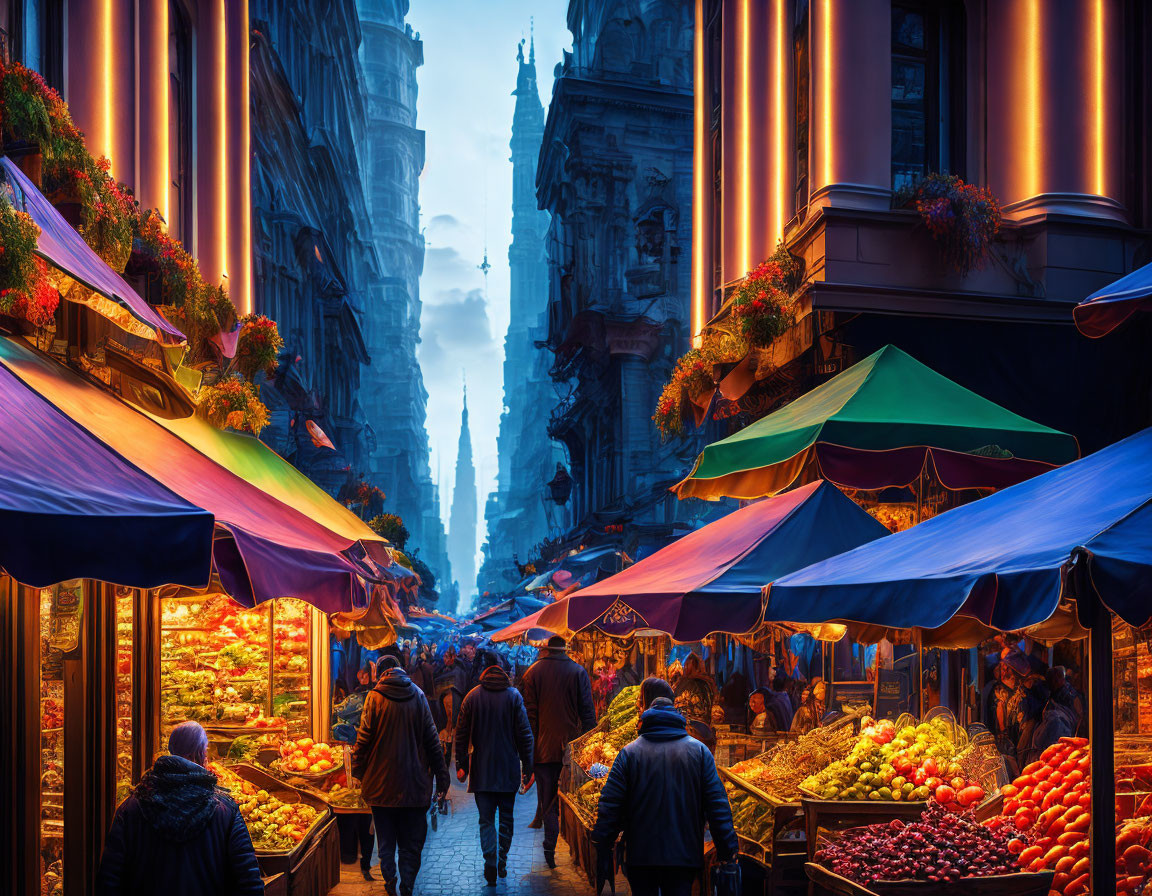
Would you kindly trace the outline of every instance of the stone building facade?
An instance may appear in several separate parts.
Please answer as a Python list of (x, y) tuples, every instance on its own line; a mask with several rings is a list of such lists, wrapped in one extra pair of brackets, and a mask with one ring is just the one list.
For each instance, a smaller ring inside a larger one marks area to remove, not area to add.
[(566, 446), (572, 479), (570, 542), (601, 540), (607, 531), (633, 551), (666, 538), (686, 511), (666, 491), (692, 462), (692, 442), (662, 443), (651, 422), (651, 413), (673, 361), (689, 348), (689, 287), (692, 228), (693, 4), (687, 0), (642, 3), (572, 0), (567, 15), (574, 46), (558, 67), (542, 145), (537, 181), (538, 204), (551, 215), (547, 246), (549, 266), (548, 345), (555, 356), (551, 374), (564, 398), (552, 411), (548, 434)]
[(422, 558), (441, 581), (451, 581), (444, 530), (429, 464), (429, 443), (425, 427), (427, 396), (417, 356), (421, 311), (419, 284), (424, 258), (424, 242), (419, 223), (419, 176), (424, 164), (424, 132), (417, 128), (417, 69), (423, 62), (422, 42), (405, 21), (409, 0), (357, 0), (362, 38), (359, 54), (367, 85), (367, 123), (364, 169), (371, 237), (379, 256), (380, 276), (367, 295), (364, 324), (365, 340), (372, 362), (362, 375), (361, 400), (373, 430), (366, 466), (370, 479), (381, 484), (388, 495), (389, 508), (401, 515)]
[(564, 454), (548, 437), (547, 425), (556, 395), (548, 372), (552, 356), (539, 345), (547, 338), (548, 268), (545, 246), (550, 216), (538, 208), (535, 185), (545, 119), (537, 82), (534, 42), (530, 43), (525, 61), (523, 41), (519, 47), (515, 110), (510, 143), (513, 185), (512, 241), (508, 253), (510, 273), (510, 321), (504, 345), (504, 405), (498, 437), (499, 466), (496, 491), (489, 495), (485, 510), (487, 535), (477, 587), (479, 593), (499, 594), (520, 579), (515, 562), (528, 563), (535, 545), (556, 533), (564, 520), (564, 509), (548, 499), (546, 485)]
[[(260, 387), (271, 418), (261, 438), (333, 495), (365, 471), (373, 434), (361, 403), (361, 375), (370, 359), (362, 330), (366, 298), (380, 279), (380, 265), (369, 225), (364, 185), (366, 116), (365, 79), (357, 54), (361, 35), (354, 0), (332, 4), (327, 15), (315, 21), (308, 2), (283, 4), (257, 0), (249, 7), (252, 20), (251, 82), (255, 310), (276, 320), (285, 343), (277, 376)], [(332, 441), (335, 451), (314, 437), (316, 426)]]
[[(696, 173), (692, 332), (725, 310), (726, 288), (769, 254), (780, 241), (803, 266), (806, 279), (796, 299), (795, 324), (775, 342), (752, 380), (722, 388), (716, 412), (733, 430), (773, 410), (886, 344), (893, 343), (946, 376), (1018, 413), (1077, 436), (1086, 454), (1149, 424), (1146, 331), (1138, 320), (1104, 340), (1088, 340), (1073, 325), (1072, 306), (1152, 258), (1152, 153), (1146, 88), (1152, 73), (1152, 20), (1141, 8), (1115, 0), (1070, 0), (1055, 9), (1022, 0), (994, 3), (911, 0), (701, 0), (697, 5)], [(950, 268), (919, 215), (901, 194), (930, 172), (948, 174), (990, 191), (1000, 204), (1004, 220), (982, 263), (965, 274)]]

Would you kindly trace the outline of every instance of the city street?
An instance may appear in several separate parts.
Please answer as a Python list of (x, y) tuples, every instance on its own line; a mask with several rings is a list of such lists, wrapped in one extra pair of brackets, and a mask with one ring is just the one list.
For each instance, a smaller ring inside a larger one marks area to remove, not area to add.
[[(483, 862), (480, 851), (476, 806), (465, 785), (454, 781), (451, 792), (452, 810), (447, 817), (441, 817), (438, 831), (430, 831), (423, 855), (423, 863), (414, 896), (436, 896), (452, 894), (484, 896), (493, 892), (503, 896), (586, 896), (591, 889), (579, 870), (571, 862), (567, 844), (561, 838), (556, 849), (557, 868), (551, 871), (545, 863), (542, 850), (543, 831), (527, 829), (535, 810), (535, 790), (517, 798), (515, 835), (509, 857), (508, 877), (498, 882), (495, 892), (486, 887), (482, 876)], [(368, 883), (362, 879), (358, 865), (342, 865), (341, 883), (330, 892), (335, 896), (370, 896), (384, 892), (383, 882)], [(627, 882), (620, 875), (617, 880), (617, 895), (628, 896)], [(373, 876), (379, 877), (378, 858), (373, 858)]]

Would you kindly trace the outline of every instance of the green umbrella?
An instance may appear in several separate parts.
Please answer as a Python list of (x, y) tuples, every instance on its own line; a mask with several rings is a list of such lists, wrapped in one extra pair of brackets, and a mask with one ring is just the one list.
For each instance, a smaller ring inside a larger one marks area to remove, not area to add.
[(680, 498), (755, 498), (776, 494), (794, 483), (805, 468), (814, 465), (818, 475), (847, 488), (872, 489), (907, 485), (916, 480), (929, 458), (941, 483), (948, 488), (1004, 487), (1074, 459), (1080, 454), (1075, 437), (1028, 420), (956, 384), (890, 344), (805, 395), (733, 435), (704, 448), (688, 477), (672, 488)]

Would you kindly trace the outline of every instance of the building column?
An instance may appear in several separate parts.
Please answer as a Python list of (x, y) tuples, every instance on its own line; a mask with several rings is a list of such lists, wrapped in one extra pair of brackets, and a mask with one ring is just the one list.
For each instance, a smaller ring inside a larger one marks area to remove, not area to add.
[(253, 311), (252, 283), (251, 168), (249, 105), (249, 32), (247, 0), (226, 0), (225, 6), (227, 95), (226, 115), (227, 133), (226, 153), (227, 161), (227, 272), (231, 297), (241, 316)]
[(891, 0), (811, 0), (810, 15), (811, 104), (810, 109), (810, 205), (855, 208), (889, 208), (891, 196)]
[(136, 155), (136, 195), (142, 207), (158, 209), (166, 222), (170, 220), (169, 90), (169, 0), (140, 0), (138, 5), (137, 44), (138, 59), (137, 82), (137, 111), (135, 151)]
[(989, 8), (987, 68), (988, 182), (1004, 206), (1005, 215), (1019, 220), (1054, 212), (1126, 221), (1127, 213), (1119, 200), (1123, 193), (1123, 136), (1120, 110), (1124, 92), (1123, 5), (1104, 0), (1009, 0)]
[(225, 271), (228, 253), (227, 164), (227, 90), (225, 44), (225, 0), (202, 0), (198, 9), (197, 30), (197, 69), (195, 86), (197, 115), (196, 142), (196, 210), (197, 256), (202, 274), (208, 283), (219, 284)]

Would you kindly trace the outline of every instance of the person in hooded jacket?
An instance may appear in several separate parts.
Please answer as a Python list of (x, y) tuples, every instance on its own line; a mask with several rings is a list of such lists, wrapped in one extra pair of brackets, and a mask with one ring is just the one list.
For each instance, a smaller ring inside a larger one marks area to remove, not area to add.
[(413, 684), (395, 657), (385, 656), (379, 662), (380, 678), (366, 699), (352, 755), (352, 773), (360, 779), (362, 799), (371, 808), (376, 831), (381, 873), (389, 896), (395, 896), (398, 871), (400, 896), (411, 896), (420, 867), (423, 847), (427, 836), (428, 812), (434, 777), (438, 796), (445, 793), (449, 785), (448, 773), (438, 734), (427, 700), (421, 690)]
[(558, 785), (566, 746), (571, 741), (595, 727), (596, 720), (590, 680), (587, 671), (567, 655), (566, 643), (562, 637), (552, 636), (537, 661), (525, 672), (522, 681), (522, 691), (531, 728), (535, 739), (533, 768), (537, 791), (537, 819), (529, 827), (544, 826), (543, 848), (546, 862), (550, 868), (555, 868), (555, 849), (559, 831)]
[(236, 803), (217, 785), (217, 777), (206, 768), (208, 741), (204, 728), (190, 720), (175, 727), (168, 740), (169, 755), (158, 758), (133, 791), (118, 807), (107, 838), (95, 883), (96, 896), (163, 894), (167, 896), (263, 896), (264, 887), (251, 839)]
[(739, 850), (729, 802), (709, 749), (686, 733), (686, 720), (667, 698), (659, 697), (641, 717), (638, 738), (619, 751), (602, 790), (591, 840), (596, 848), (599, 873), (606, 877), (611, 873), (616, 836), (623, 834), (625, 853), (625, 873), (634, 896), (688, 896), (703, 866), (704, 825), (707, 821), (719, 861), (733, 861)]
[[(494, 654), (481, 656), (482, 671), (479, 684), (464, 697), (456, 727), (455, 756), (458, 780), (468, 780), (468, 791), (474, 794), (479, 816), (480, 838), (484, 861), (484, 875), (488, 886), (495, 886), (497, 878), (507, 877), (506, 864), (514, 828), (514, 801), (517, 789), (526, 790), (531, 785), (534, 740), (523, 700)], [(499, 836), (495, 827), (497, 811), (499, 815)]]

